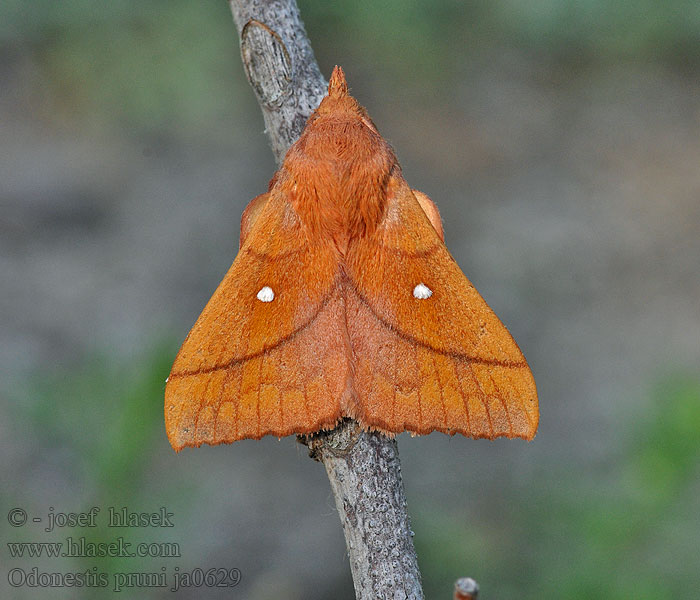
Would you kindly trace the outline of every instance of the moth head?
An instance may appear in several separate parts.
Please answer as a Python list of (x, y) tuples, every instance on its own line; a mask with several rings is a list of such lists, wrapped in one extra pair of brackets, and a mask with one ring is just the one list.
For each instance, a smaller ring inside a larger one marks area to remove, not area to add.
[(328, 92), (328, 96), (337, 98), (348, 94), (348, 88), (343, 69), (340, 66), (336, 65), (329, 81)]
[(301, 156), (312, 165), (314, 171), (318, 171), (320, 164), (326, 163), (332, 172), (345, 174), (358, 171), (357, 165), (362, 165), (361, 170), (373, 179), (384, 181), (386, 175), (392, 168), (396, 160), (388, 143), (381, 137), (366, 111), (348, 91), (348, 86), (342, 68), (336, 66), (330, 79), (327, 94), (309, 118), (300, 138), (290, 149), (285, 160), (285, 167), (297, 171), (300, 167), (295, 157)]
[(322, 122), (330, 120), (341, 122), (361, 124), (377, 135), (377, 129), (366, 111), (349, 92), (347, 83), (343, 69), (336, 65), (329, 80), (328, 93), (309, 120), (309, 124), (318, 120)]

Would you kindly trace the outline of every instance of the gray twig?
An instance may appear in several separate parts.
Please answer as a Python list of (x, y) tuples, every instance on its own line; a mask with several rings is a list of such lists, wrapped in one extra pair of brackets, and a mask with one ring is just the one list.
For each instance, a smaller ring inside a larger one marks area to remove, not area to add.
[[(364, 600), (390, 598), (424, 599), (407, 509), (396, 441), (379, 433), (362, 431), (354, 421), (346, 419), (333, 431), (320, 433), (300, 440), (309, 446), (310, 454), (325, 465), (343, 526), (357, 599)], [(326, 84), (320, 72), (304, 29), (295, 0), (229, 0), (241, 42), (241, 54), (246, 73), (260, 104), (275, 157), (280, 164), (288, 147), (298, 138), (308, 117), (326, 93)]]
[(334, 430), (309, 437), (304, 443), (308, 444), (311, 456), (324, 463), (334, 495), (337, 508), (343, 525), (357, 599), (361, 600), (392, 598), (423, 599), (420, 576), (401, 475), (400, 463), (396, 441), (379, 433), (362, 431), (358, 424), (347, 418)]
[(300, 135), (308, 117), (326, 94), (327, 84), (320, 72), (294, 0), (230, 0), (230, 5), (240, 38), (242, 60), (249, 81), (255, 93), (262, 110), (268, 136), (277, 162), (281, 163), (287, 149)]

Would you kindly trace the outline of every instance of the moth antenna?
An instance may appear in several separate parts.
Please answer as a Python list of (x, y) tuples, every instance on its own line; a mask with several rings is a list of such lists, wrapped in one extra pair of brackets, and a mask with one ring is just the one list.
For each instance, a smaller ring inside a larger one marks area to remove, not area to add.
[(329, 80), (328, 93), (329, 97), (340, 97), (348, 94), (348, 87), (343, 70), (340, 66), (336, 65)]

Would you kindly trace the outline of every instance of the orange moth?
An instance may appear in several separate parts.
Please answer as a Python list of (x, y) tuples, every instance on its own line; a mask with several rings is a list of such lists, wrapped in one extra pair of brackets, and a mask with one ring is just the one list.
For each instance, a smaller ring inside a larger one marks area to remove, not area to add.
[(242, 215), (239, 253), (184, 342), (176, 358), (165, 390), (165, 419), (168, 438), (174, 448), (233, 442), (240, 439), (310, 433), (332, 428), (345, 416), (356, 420), (364, 428), (391, 434), (407, 431), (418, 435), (435, 431), (481, 438), (511, 437), (534, 438), (539, 416), (535, 383), (529, 367), (513, 338), (461, 271), (446, 248), (439, 212), (427, 195), (410, 188), (389, 144), (382, 138), (364, 108), (349, 94), (342, 69), (335, 67), (326, 95), (270, 182), (268, 192), (253, 199)]

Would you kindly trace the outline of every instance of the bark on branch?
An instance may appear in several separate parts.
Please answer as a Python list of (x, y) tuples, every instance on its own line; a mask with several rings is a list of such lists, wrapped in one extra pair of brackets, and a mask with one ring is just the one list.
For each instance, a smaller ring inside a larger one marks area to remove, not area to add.
[[(407, 509), (396, 441), (375, 432), (363, 432), (354, 421), (347, 419), (334, 430), (299, 440), (309, 446), (310, 454), (325, 465), (343, 526), (357, 599), (364, 600), (391, 598), (424, 599)], [(299, 136), (308, 117), (326, 93), (326, 83), (320, 72), (304, 29), (295, 0), (229, 0), (240, 38), (242, 59), (248, 78), (260, 104), (273, 151), (279, 164), (287, 149)]]
[(420, 576), (401, 475), (400, 463), (396, 441), (376, 432), (363, 432), (356, 422), (348, 419), (331, 432), (317, 434), (304, 441), (309, 447), (311, 456), (324, 463), (334, 495), (336, 504), (343, 526), (357, 599), (398, 598), (423, 599)]
[(242, 59), (246, 74), (260, 104), (268, 134), (276, 160), (280, 164), (288, 148), (300, 135), (308, 117), (326, 94), (327, 84), (320, 72), (294, 0), (230, 0), (230, 6), (239, 35)]

